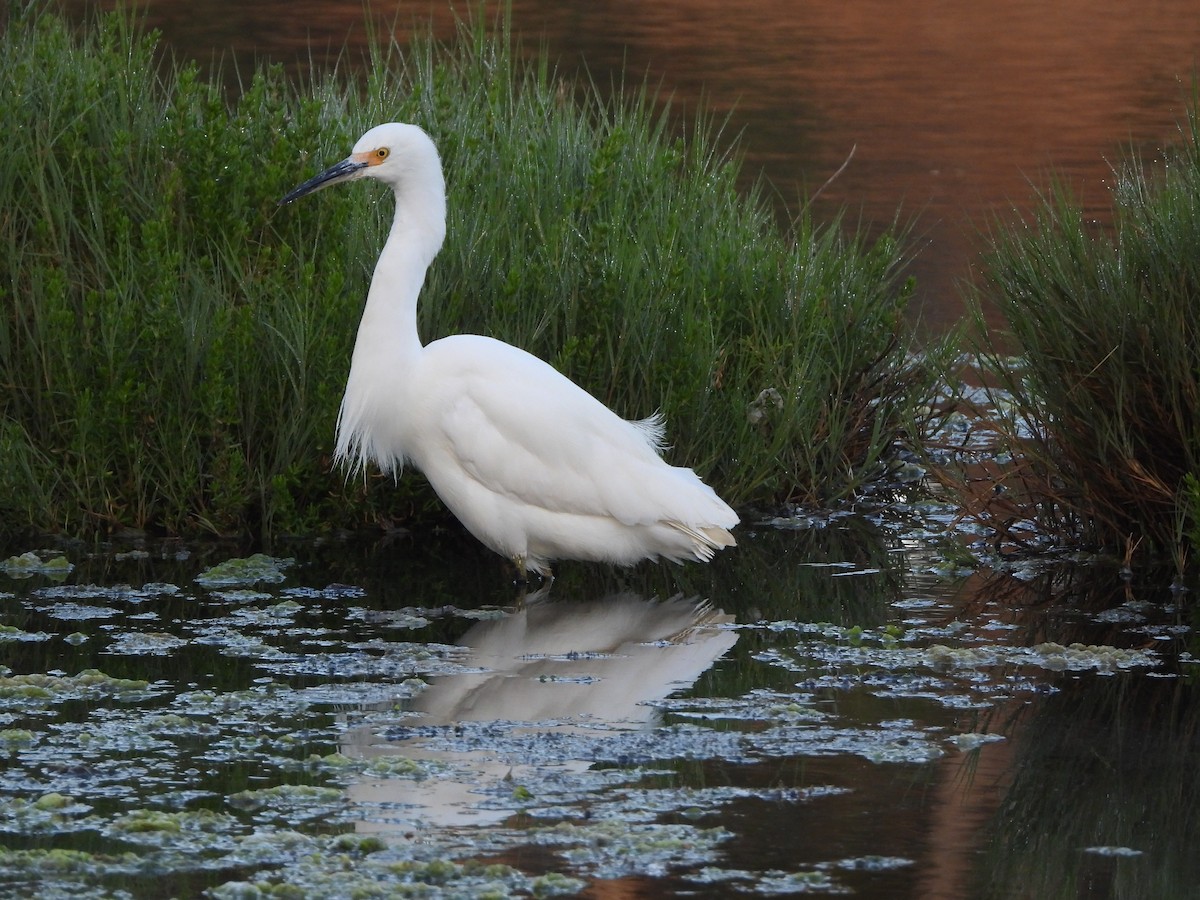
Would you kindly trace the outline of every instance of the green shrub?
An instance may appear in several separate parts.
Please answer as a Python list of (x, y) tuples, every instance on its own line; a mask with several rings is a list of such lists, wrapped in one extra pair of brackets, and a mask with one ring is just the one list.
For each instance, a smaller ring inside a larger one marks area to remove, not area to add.
[(979, 354), (988, 377), (1011, 395), (1003, 403), (1002, 429), (1015, 461), (994, 476), (1005, 485), (1004, 501), (1011, 515), (1028, 517), (1049, 534), (1073, 544), (1088, 543), (1120, 552), (1138, 545), (1158, 555), (1182, 553), (1186, 519), (1197, 511), (1190, 479), (1200, 471), (1200, 161), (1197, 116), (1194, 106), (1181, 142), (1151, 167), (1132, 157), (1116, 174), (1112, 231), (1090, 227), (1079, 204), (1061, 184), (1042, 197), (1034, 221), (1001, 228), (977, 297), (976, 310), (992, 304), (1007, 322), (1006, 332), (989, 334)]
[(588, 85), (563, 84), (543, 60), (526, 62), (508, 34), (465, 26), (450, 48), (423, 39), (407, 49), (379, 40), (361, 78), (312, 72), (301, 85), (273, 67), (258, 69), (232, 101), (193, 64), (163, 60), (154, 35), (141, 35), (126, 14), (104, 15), (76, 34), (41, 2), (11, 14), (0, 48), (1, 101), (8, 144), (0, 170), (0, 449), (0, 528), (86, 531), (124, 527), (268, 535), (407, 518), (433, 506), (423, 480), (345, 482), (328, 468), (334, 422), (366, 287), (391, 214), (391, 201), (378, 186), (323, 193), (319, 199), (281, 209), (275, 203), (293, 185), (346, 154), (360, 133), (380, 121), (409, 119), (427, 128), (441, 149), (450, 193), (449, 237), (422, 294), (422, 333), (426, 341), (457, 330), (492, 334), (542, 355), (628, 418), (666, 413), (674, 460), (693, 465), (733, 502), (838, 501), (884, 475), (897, 439), (930, 389), (930, 370), (907, 355), (900, 239), (891, 233), (874, 242), (802, 219), (782, 233), (760, 193), (737, 194), (738, 162), (722, 153), (706, 120), (680, 139), (645, 92), (607, 103)]

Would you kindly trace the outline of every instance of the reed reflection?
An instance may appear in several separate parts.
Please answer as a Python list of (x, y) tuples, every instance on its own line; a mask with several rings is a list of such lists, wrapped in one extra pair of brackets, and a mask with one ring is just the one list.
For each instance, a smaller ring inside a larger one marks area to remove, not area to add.
[(999, 886), (1021, 885), (1020, 896), (1135, 897), (1190, 897), (1200, 881), (1200, 857), (1194, 852), (1200, 832), (1195, 812), (1200, 803), (1200, 784), (1196, 763), (1200, 756), (1200, 711), (1194, 685), (1181, 679), (1115, 678), (1064, 681), (1058, 693), (1020, 711), (1011, 723), (1011, 745), (1006, 749), (1006, 784), (979, 846), (987, 849), (974, 873), (973, 897), (1012, 896)]
[(1105, 563), (1048, 565), (1034, 577), (984, 571), (964, 583), (957, 612), (970, 622), (1004, 624), (1016, 645), (1030, 645), (1046, 641), (1154, 649), (1166, 662), (1150, 676), (1136, 672), (1111, 673), (1106, 677), (1062, 672), (1035, 698), (1016, 696), (979, 712), (970, 726), (973, 731), (1003, 734), (1007, 740), (941, 759), (930, 809), (930, 856), (920, 875), (921, 897), (1186, 897), (1200, 880), (1200, 859), (1194, 852), (1200, 829), (1194, 813), (1200, 802), (1196, 762), (1200, 757), (1200, 708), (1187, 651), (1173, 597), (1166, 588), (1148, 589), (1118, 577), (1116, 560)]

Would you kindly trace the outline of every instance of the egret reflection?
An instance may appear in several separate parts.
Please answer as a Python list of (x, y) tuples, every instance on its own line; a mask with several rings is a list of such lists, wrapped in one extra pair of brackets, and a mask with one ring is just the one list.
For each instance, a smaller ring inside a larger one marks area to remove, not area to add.
[[(453, 750), (431, 746), (454, 723), (504, 722), (528, 735), (580, 735), (593, 730), (650, 729), (660, 723), (655, 702), (690, 686), (738, 641), (733, 617), (702, 599), (677, 597), (654, 601), (625, 592), (594, 601), (536, 599), (504, 617), (475, 623), (458, 642), (470, 651), (465, 663), (473, 672), (437, 677), (409, 704), (396, 730), (364, 727), (347, 732), (340, 750), (349, 757), (403, 756), (422, 763), (444, 764), (448, 776), (418, 779), (365, 777), (349, 787), (349, 798), (383, 812), (359, 823), (359, 831), (492, 823), (511, 815), (511, 808), (489, 808), (482, 801), (498, 793), (509, 793), (537, 764), (480, 743)], [(552, 763), (557, 774), (583, 773), (593, 765), (588, 759), (557, 759)]]

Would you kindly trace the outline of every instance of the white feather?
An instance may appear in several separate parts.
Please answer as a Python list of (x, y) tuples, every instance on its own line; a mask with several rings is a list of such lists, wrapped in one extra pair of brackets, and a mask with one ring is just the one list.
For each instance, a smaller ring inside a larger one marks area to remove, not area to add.
[(482, 543), (531, 570), (547, 576), (552, 559), (571, 558), (630, 564), (649, 558), (710, 560), (716, 550), (736, 544), (728, 530), (738, 523), (738, 515), (689, 469), (669, 465), (660, 458), (665, 444), (665, 423), (659, 412), (639, 421), (625, 421), (542, 360), (503, 342), (476, 335), (455, 335), (421, 346), (416, 327), (417, 298), (427, 270), (445, 238), (445, 186), (436, 147), (416, 126), (393, 123), (372, 128), (356, 145), (351, 157), (292, 192), (288, 200), (335, 181), (371, 176), (392, 186), (397, 213), (377, 264), (360, 326), (337, 426), (336, 461), (353, 473), (372, 463), (396, 477), (407, 462), (421, 470), (446, 505)]

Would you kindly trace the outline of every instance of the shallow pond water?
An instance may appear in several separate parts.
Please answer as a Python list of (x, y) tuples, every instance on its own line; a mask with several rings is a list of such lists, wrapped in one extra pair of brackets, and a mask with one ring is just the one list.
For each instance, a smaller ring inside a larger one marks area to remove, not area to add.
[(565, 564), (550, 590), (520, 595), (499, 561), (453, 533), (374, 544), (298, 544), (253, 557), (228, 547), (58, 548), (8, 560), (0, 578), (0, 896), (537, 896), (716, 897), (810, 893), (871, 897), (1180, 896), (1200, 881), (1195, 676), (1190, 618), (1167, 595), (1144, 596), (1109, 567), (1046, 567), (995, 558), (990, 569), (960, 569), (936, 552), (948, 513), (929, 506), (901, 529), (872, 516), (780, 521), (741, 532), (741, 546), (709, 567), (645, 566), (626, 573)]

